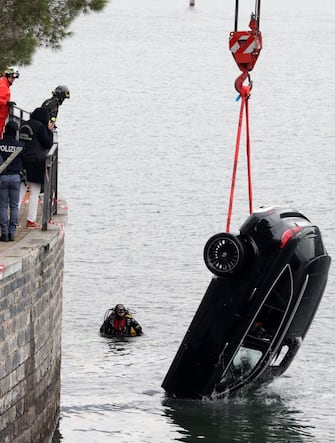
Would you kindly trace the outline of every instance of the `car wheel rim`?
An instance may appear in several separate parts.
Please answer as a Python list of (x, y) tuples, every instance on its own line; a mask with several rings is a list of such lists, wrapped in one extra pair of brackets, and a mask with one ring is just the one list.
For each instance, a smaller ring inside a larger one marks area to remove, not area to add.
[(208, 252), (208, 261), (215, 270), (222, 272), (229, 272), (233, 270), (237, 265), (239, 263), (240, 255), (239, 249), (235, 242), (230, 239), (224, 238), (219, 238), (214, 241), (209, 247)]

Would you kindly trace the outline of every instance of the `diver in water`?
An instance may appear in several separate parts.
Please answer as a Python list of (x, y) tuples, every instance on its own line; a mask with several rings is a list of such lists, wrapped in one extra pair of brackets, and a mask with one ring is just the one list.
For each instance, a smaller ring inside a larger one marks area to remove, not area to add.
[(142, 335), (142, 328), (138, 322), (134, 318), (125, 307), (123, 304), (118, 304), (113, 308), (108, 310), (105, 315), (104, 321), (100, 328), (100, 334), (106, 336), (135, 336)]

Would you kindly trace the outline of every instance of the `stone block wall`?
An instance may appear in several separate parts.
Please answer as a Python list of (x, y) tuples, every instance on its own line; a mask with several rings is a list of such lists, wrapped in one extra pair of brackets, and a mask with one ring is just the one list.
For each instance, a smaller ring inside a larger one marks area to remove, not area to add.
[(64, 232), (61, 226), (52, 225), (49, 231), (32, 230), (20, 241), (9, 244), (5, 251), (0, 251), (0, 443), (39, 443), (51, 441), (51, 437), (59, 418), (60, 400), (61, 334), (64, 245)]

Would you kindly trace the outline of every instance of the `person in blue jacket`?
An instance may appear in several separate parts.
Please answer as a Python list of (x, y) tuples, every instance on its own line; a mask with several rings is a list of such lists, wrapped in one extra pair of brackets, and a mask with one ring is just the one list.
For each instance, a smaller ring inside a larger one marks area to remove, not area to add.
[[(9, 121), (5, 127), (4, 136), (0, 141), (0, 163), (4, 162), (16, 151), (20, 151), (18, 155), (14, 158), (0, 175), (0, 222), (1, 232), (0, 241), (14, 241), (15, 239), (16, 228), (18, 224), (19, 212), (20, 186), (22, 173), (23, 173), (23, 164), (22, 160), (24, 143), (16, 139), (18, 131), (18, 127), (17, 123), (13, 121)], [(8, 208), (9, 210), (9, 219), (8, 216)]]

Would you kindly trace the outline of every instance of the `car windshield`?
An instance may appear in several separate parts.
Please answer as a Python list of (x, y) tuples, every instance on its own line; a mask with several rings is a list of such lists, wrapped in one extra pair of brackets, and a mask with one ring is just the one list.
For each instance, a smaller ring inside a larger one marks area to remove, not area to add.
[(243, 340), (237, 350), (232, 360), (224, 372), (220, 382), (216, 387), (217, 392), (221, 392), (231, 388), (232, 386), (237, 385), (250, 376), (260, 361), (267, 353), (281, 326), (289, 306), (292, 299), (292, 275), (290, 266), (286, 266), (278, 276), (271, 290), (268, 294), (262, 306)]
[(253, 369), (259, 361), (262, 356), (262, 352), (259, 350), (248, 348), (244, 346), (241, 346), (238, 351), (234, 358), (232, 366), (234, 371), (237, 371), (242, 374), (245, 374)]
[(252, 371), (263, 356), (263, 352), (259, 350), (246, 347), (242, 345), (237, 352), (229, 368), (226, 372), (220, 383), (220, 391), (223, 387), (227, 387), (236, 383), (248, 376)]

